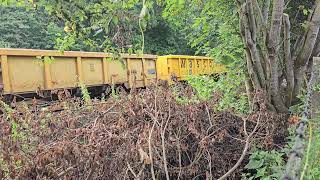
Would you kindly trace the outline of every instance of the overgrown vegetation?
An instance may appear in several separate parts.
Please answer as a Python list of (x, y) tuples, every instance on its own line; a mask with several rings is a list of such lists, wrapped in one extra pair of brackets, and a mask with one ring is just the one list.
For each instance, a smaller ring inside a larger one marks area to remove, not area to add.
[(214, 78), (206, 76), (201, 77), (197, 76), (190, 76), (188, 82), (196, 91), (197, 95), (200, 100), (204, 100), (212, 98), (213, 95), (216, 96), (215, 98), (219, 99), (214, 109), (217, 111), (226, 111), (233, 112), (239, 115), (244, 115), (250, 113), (250, 108), (248, 102), (247, 96), (245, 92), (244, 86), (241, 85), (245, 82), (243, 74), (232, 71), (227, 73), (229, 74), (217, 76)]
[[(7, 0), (1, 1), (0, 12), (0, 47), (36, 48), (47, 49), (96, 51), (137, 53), (168, 54), (196, 54), (212, 56), (217, 62), (227, 65), (230, 71), (216, 82), (215, 78), (190, 76), (188, 82), (194, 89), (180, 85), (170, 89), (156, 88), (148, 89), (140, 94), (134, 93), (127, 96), (119, 95), (119, 89), (112, 88), (111, 99), (92, 100), (84, 84), (79, 84), (83, 97), (77, 100), (61, 94), (60, 101), (44, 109), (39, 108), (35, 103), (30, 107), (23, 103), (13, 108), (1, 102), (2, 112), (0, 134), (2, 152), (0, 156), (0, 178), (61, 178), (92, 179), (104, 177), (130, 179), (139, 177), (143, 179), (159, 178), (164, 179), (168, 177), (181, 179), (202, 178), (218, 178), (228, 171), (237, 161), (246, 144), (244, 120), (249, 120), (248, 130), (252, 131), (260, 116), (263, 122), (250, 142), (252, 142), (247, 155), (239, 168), (232, 174), (231, 178), (256, 179), (279, 179), (286, 163), (288, 151), (293, 141), (295, 126), (300, 120), (306, 93), (305, 86), (312, 68), (312, 56), (319, 56), (320, 50), (319, 26), (320, 10), (319, 1), (279, 0), (208, 0), (162, 0), (88, 1), (84, 0), (72, 1), (52, 0), (26, 1)], [(315, 119), (308, 123), (309, 129), (306, 137), (304, 165), (301, 171), (300, 179), (320, 179), (320, 170), (317, 164), (320, 160), (319, 120)], [(286, 116), (265, 112), (264, 102), (269, 110), (289, 114)], [(287, 123), (291, 124), (290, 135), (287, 134)], [(313, 90), (319, 91), (319, 84)]]
[[(168, 91), (168, 87), (153, 87), (139, 92), (134, 92), (128, 96), (120, 95), (117, 99), (111, 98), (103, 102), (99, 100), (92, 100), (93, 109), (86, 109), (82, 99), (70, 98), (63, 92), (59, 93), (60, 100), (44, 109), (37, 107), (36, 102), (30, 107), (17, 103), (15, 109), (8, 112), (3, 105), (1, 109), (3, 113), (0, 120), (1, 144), (1, 178), (20, 178), (24, 179), (37, 178), (57, 178), (94, 179), (105, 177), (127, 179), (135, 178), (149, 179), (153, 177), (162, 179), (166, 177), (185, 179), (196, 177), (218, 178), (228, 171), (236, 162), (244, 148), (244, 119), (246, 123), (246, 131), (251, 132), (256, 124), (259, 123), (258, 133), (250, 139), (267, 149), (272, 149), (277, 145), (283, 144), (282, 138), (286, 136), (285, 125), (281, 116), (266, 112), (259, 112), (242, 118), (227, 112), (213, 112), (213, 107), (217, 101), (213, 99), (196, 103), (184, 104), (177, 103), (175, 95)], [(194, 96), (189, 87), (182, 95), (189, 98)], [(233, 177), (240, 176), (241, 167), (233, 173)], [(261, 121), (257, 123), (257, 117)]]
[(320, 138), (319, 125), (320, 127), (319, 120), (319, 116), (318, 118), (311, 120), (309, 124), (308, 137), (307, 135), (306, 148), (305, 153), (304, 164), (300, 179), (316, 179), (320, 177), (320, 169), (319, 165), (320, 161), (320, 154), (319, 150), (320, 146)]

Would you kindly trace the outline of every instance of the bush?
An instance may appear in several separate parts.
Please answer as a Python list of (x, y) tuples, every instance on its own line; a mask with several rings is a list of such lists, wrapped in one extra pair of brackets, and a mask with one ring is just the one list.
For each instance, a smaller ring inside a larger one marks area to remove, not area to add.
[(214, 94), (215, 98), (219, 100), (215, 105), (215, 111), (222, 111), (227, 110), (234, 113), (239, 114), (249, 114), (249, 106), (244, 84), (244, 78), (243, 74), (232, 71), (225, 75), (221, 74), (218, 81), (214, 77), (202, 76), (189, 76), (188, 83), (196, 90), (198, 98), (201, 100), (211, 99)]

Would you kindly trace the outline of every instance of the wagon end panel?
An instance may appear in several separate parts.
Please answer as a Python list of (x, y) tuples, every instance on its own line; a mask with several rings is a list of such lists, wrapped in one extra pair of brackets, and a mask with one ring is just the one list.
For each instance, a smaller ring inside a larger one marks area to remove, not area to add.
[(136, 87), (136, 88), (140, 87), (144, 87), (145, 86), (144, 75), (143, 60), (142, 58), (128, 58), (127, 60), (128, 70), (127, 68), (128, 76), (128, 84), (129, 88), (131, 88)]
[(170, 78), (171, 69), (170, 69), (169, 65), (169, 61), (167, 57), (165, 56), (159, 56), (157, 59), (156, 64), (157, 74), (158, 72), (157, 76), (158, 80), (166, 81), (170, 83), (171, 83)]

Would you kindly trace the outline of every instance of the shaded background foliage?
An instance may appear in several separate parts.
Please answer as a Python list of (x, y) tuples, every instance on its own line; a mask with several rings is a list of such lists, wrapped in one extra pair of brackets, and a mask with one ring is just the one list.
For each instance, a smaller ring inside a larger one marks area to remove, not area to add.
[[(133, 0), (127, 1), (94, 2), (80, 1), (71, 2), (63, 1), (40, 1), (33, 5), (25, 6), (12, 2), (2, 2), (1, 9), (1, 25), (0, 29), (1, 33), (0, 47), (24, 48), (45, 49), (76, 50), (88, 51), (127, 52), (138, 52), (141, 48), (142, 41), (141, 34), (138, 23), (139, 15), (142, 5), (139, 1)], [(166, 20), (162, 15), (164, 6), (153, 1), (148, 1), (147, 5), (148, 7), (147, 15), (142, 23), (145, 39), (145, 53), (161, 55), (170, 54), (194, 54), (195, 49), (189, 45), (185, 35), (178, 26)]]
[(27, 10), (23, 7), (8, 7), (0, 6), (0, 47), (21, 48), (49, 49), (53, 49), (55, 45), (56, 39), (58, 34), (63, 32), (59, 25), (50, 21), (50, 18), (47, 13), (42, 10), (38, 10), (36, 11), (31, 9)]

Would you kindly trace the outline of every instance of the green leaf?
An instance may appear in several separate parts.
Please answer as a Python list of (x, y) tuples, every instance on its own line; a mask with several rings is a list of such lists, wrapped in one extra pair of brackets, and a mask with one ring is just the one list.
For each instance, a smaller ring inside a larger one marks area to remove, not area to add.
[(261, 167), (262, 167), (262, 166), (264, 162), (264, 160), (263, 159), (259, 160), (255, 160), (253, 159), (249, 161), (249, 163), (244, 167), (247, 169), (257, 169)]
[(104, 57), (103, 60), (106, 61), (112, 61), (112, 58), (110, 57), (106, 58), (108, 57)]
[(51, 64), (54, 62), (54, 58), (52, 57), (45, 56), (44, 59), (44, 63)]
[(128, 54), (133, 54), (133, 49), (131, 48), (128, 49)]
[(146, 5), (143, 5), (143, 7), (140, 13), (139, 17), (140, 19), (144, 19), (146, 17), (148, 9)]

